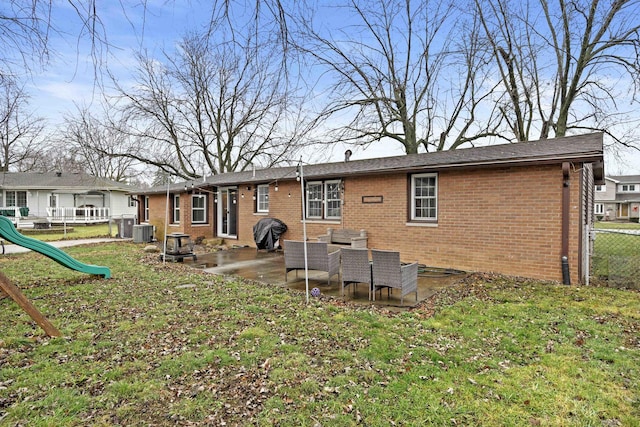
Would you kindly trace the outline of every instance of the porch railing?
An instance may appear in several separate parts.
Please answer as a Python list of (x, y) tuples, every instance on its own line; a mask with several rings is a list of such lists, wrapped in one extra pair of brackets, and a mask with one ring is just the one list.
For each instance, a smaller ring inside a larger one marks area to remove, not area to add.
[(60, 207), (56, 208), (47, 208), (47, 219), (51, 222), (60, 223), (64, 222), (71, 223), (87, 223), (108, 222), (110, 218), (110, 208), (106, 207)]

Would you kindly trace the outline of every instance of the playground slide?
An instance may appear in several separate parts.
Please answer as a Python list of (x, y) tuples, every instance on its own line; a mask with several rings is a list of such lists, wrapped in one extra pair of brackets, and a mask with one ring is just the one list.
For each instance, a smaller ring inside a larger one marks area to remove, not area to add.
[(110, 270), (108, 267), (85, 264), (76, 260), (63, 251), (47, 243), (25, 236), (17, 231), (13, 223), (6, 217), (0, 216), (0, 238), (42, 254), (57, 262), (63, 266), (77, 271), (89, 274), (100, 275), (106, 278), (110, 278)]

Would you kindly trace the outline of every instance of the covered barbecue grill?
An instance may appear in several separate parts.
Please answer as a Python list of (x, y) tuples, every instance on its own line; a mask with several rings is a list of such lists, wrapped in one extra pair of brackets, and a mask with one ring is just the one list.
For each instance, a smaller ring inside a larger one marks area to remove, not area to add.
[(256, 223), (253, 228), (254, 241), (256, 242), (256, 246), (258, 250), (262, 249), (271, 250), (276, 250), (279, 246), (278, 242), (281, 235), (287, 230), (287, 226), (280, 220), (273, 218), (263, 218)]

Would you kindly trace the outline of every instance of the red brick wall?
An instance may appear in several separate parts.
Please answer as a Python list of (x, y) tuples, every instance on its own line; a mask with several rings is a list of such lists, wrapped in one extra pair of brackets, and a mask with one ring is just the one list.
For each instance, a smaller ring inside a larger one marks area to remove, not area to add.
[[(556, 280), (562, 280), (560, 265), (561, 254), (562, 176), (561, 166), (528, 167), (442, 172), (438, 174), (438, 219), (436, 227), (412, 225), (407, 219), (409, 215), (407, 204), (408, 180), (404, 174), (352, 179), (345, 182), (345, 226), (351, 228), (365, 228), (369, 233), (369, 248), (400, 250), (404, 261), (418, 261), (429, 266), (454, 268), (470, 271), (498, 272), (504, 274)], [(576, 282), (578, 270), (579, 182), (573, 181), (571, 187), (571, 216), (570, 251), (572, 282)], [(380, 195), (385, 199), (383, 204), (361, 204), (361, 196)], [(572, 179), (577, 180), (579, 175), (573, 174)]]
[(207, 196), (206, 201), (206, 223), (191, 224), (191, 211), (192, 199), (191, 194), (182, 194), (180, 200), (181, 214), (181, 222), (183, 225), (183, 232), (190, 235), (194, 239), (198, 237), (214, 237), (216, 228), (214, 220), (215, 216), (214, 207), (214, 201), (215, 195), (212, 193), (198, 193), (196, 190), (195, 194), (204, 194)]
[[(552, 280), (562, 280), (561, 263), (562, 188), (563, 178), (561, 165), (493, 168), (439, 172), (438, 177), (438, 222), (431, 225), (417, 225), (408, 220), (409, 179), (406, 173), (361, 177), (349, 177), (344, 180), (344, 201), (342, 222), (307, 221), (307, 237), (313, 241), (329, 227), (336, 228), (366, 229), (369, 237), (369, 248), (399, 250), (403, 261), (416, 260), (429, 266), (498, 273)], [(228, 241), (237, 244), (254, 246), (252, 227), (259, 219), (268, 216), (280, 219), (289, 227), (282, 239), (301, 240), (303, 236), (300, 183), (293, 181), (279, 182), (279, 192), (272, 183), (269, 190), (270, 210), (268, 215), (254, 214), (253, 190), (247, 190), (247, 185), (239, 187), (239, 194), (245, 192), (245, 198), (238, 197), (239, 219), (238, 239)], [(577, 283), (579, 262), (578, 253), (580, 219), (579, 199), (579, 172), (571, 172), (570, 270), (572, 283)], [(183, 229), (179, 230), (192, 235), (210, 237), (216, 233), (211, 208), (209, 226), (185, 226), (184, 216), (190, 217), (190, 198), (182, 196)], [(159, 211), (164, 222), (164, 196), (161, 201), (152, 200), (151, 208), (153, 224)], [(363, 203), (362, 196), (381, 196), (382, 203)]]
[[(296, 240), (302, 240), (303, 236), (301, 194), (300, 183), (296, 181), (278, 182), (278, 189), (277, 193), (273, 182), (269, 187), (269, 214), (255, 212), (255, 202), (253, 198), (253, 192), (254, 186), (239, 186), (238, 211), (239, 220), (237, 241), (229, 238), (229, 242), (241, 245), (255, 246), (253, 235), (253, 227), (261, 218), (270, 217), (282, 220), (288, 227), (288, 231), (282, 236), (281, 240), (289, 239)], [(336, 228), (341, 226), (339, 222), (330, 223), (324, 222), (307, 222), (307, 235), (309, 239), (315, 240), (318, 235), (326, 233), (327, 226)], [(240, 197), (243, 192), (245, 197)]]
[[(170, 221), (167, 227), (167, 233), (178, 232), (188, 234), (194, 239), (199, 236), (208, 237), (213, 237), (215, 232), (213, 194), (208, 194), (207, 203), (207, 217), (208, 219), (206, 224), (191, 224), (191, 194), (184, 193), (180, 195), (180, 223), (173, 223), (171, 214), (172, 204), (171, 199), (168, 207), (170, 211), (168, 216)], [(156, 229), (155, 237), (159, 240), (163, 239), (164, 234), (167, 202), (166, 194), (149, 195), (149, 219), (148, 223), (154, 225)], [(144, 218), (144, 213), (142, 210), (140, 218)]]
[[(153, 195), (147, 196), (149, 199), (149, 218), (147, 222), (156, 228), (155, 237), (160, 240), (162, 239), (164, 234), (166, 205), (166, 195)], [(144, 220), (144, 204), (142, 204), (142, 210), (140, 218)], [(168, 234), (174, 231), (182, 231), (180, 230), (168, 230)]]

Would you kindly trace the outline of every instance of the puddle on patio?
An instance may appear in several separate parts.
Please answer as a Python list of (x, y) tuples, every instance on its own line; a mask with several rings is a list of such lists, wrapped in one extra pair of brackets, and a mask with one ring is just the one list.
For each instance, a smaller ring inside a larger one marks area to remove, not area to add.
[[(307, 287), (303, 270), (289, 272), (288, 276), (285, 280), (284, 255), (282, 251), (267, 252), (248, 247), (243, 247), (203, 254), (197, 254), (197, 261), (185, 260), (185, 264), (190, 264), (196, 268), (200, 268), (209, 273), (239, 276), (246, 279), (294, 289), (305, 292)], [(387, 307), (404, 308), (409, 308), (430, 297), (438, 290), (456, 283), (465, 277), (467, 273), (455, 270), (435, 268), (420, 266), (418, 281), (418, 302), (413, 293), (404, 298), (404, 304), (400, 304), (399, 292), (388, 296), (386, 290), (376, 293), (375, 302), (369, 300), (368, 290), (364, 284), (345, 288), (345, 299), (354, 303), (373, 304)], [(309, 291), (316, 286), (323, 294), (339, 298), (341, 291), (341, 282), (336, 274), (331, 278), (331, 282), (327, 285), (327, 273), (310, 270), (309, 275)]]

